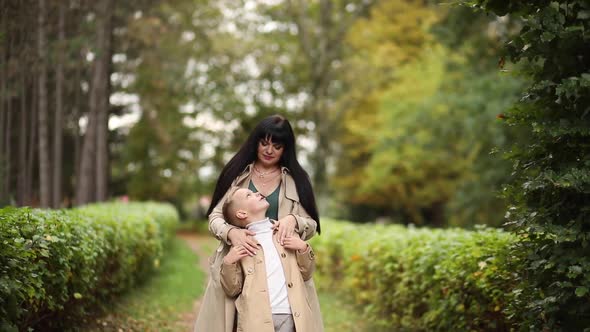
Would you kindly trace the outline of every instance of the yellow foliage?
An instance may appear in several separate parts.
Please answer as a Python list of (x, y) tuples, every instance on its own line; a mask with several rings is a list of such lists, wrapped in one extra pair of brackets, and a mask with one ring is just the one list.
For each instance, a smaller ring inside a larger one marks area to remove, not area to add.
[(410, 62), (421, 56), (424, 46), (432, 42), (433, 38), (428, 30), (438, 20), (439, 16), (432, 7), (425, 5), (423, 1), (413, 0), (394, 0), (392, 1), (382, 1), (373, 7), (368, 18), (358, 20), (347, 36), (347, 41), (358, 54), (359, 58), (378, 68), (392, 68)]

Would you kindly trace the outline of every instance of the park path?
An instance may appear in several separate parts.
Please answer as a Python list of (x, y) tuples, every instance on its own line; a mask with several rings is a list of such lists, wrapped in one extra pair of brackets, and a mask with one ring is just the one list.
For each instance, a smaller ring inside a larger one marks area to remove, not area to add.
[[(207, 276), (204, 280), (205, 283), (204, 288), (208, 280), (209, 269), (208, 264), (208, 259), (212, 254), (214, 249), (217, 244), (217, 240), (208, 234), (188, 233), (178, 233), (176, 236), (184, 241), (198, 257), (198, 264), (201, 270), (205, 272)], [(202, 298), (200, 296), (193, 304), (192, 311), (181, 314), (180, 318), (181, 322), (178, 322), (178, 326), (182, 327), (184, 331), (191, 332), (194, 330), (194, 325), (200, 306)]]

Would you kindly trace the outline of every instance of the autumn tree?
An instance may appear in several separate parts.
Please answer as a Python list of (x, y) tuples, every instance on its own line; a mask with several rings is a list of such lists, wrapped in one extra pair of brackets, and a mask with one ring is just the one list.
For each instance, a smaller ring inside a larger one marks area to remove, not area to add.
[[(348, 37), (351, 48), (359, 52), (349, 58), (351, 71), (349, 93), (341, 99), (342, 106), (351, 108), (344, 119), (338, 168), (334, 181), (338, 189), (339, 200), (349, 206), (353, 218), (365, 220), (379, 216), (388, 216), (406, 222), (442, 226), (447, 224), (466, 225), (477, 223), (501, 224), (503, 202), (496, 198), (501, 182), (508, 172), (507, 165), (493, 161), (490, 152), (505, 143), (508, 136), (495, 117), (515, 97), (520, 82), (510, 77), (497, 75), (495, 62), (480, 60), (480, 54), (473, 53), (473, 49), (494, 54), (498, 42), (490, 39), (486, 47), (473, 48), (475, 41), (483, 45), (481, 30), (488, 30), (493, 20), (489, 18), (471, 26), (481, 28), (471, 43), (469, 34), (463, 34), (463, 41), (450, 40), (455, 34), (444, 35), (457, 27), (452, 25), (453, 17), (459, 16), (477, 22), (471, 13), (455, 13), (455, 9), (410, 1), (385, 1), (374, 7), (369, 18), (359, 21)], [(372, 78), (360, 81), (355, 79), (361, 71)]]

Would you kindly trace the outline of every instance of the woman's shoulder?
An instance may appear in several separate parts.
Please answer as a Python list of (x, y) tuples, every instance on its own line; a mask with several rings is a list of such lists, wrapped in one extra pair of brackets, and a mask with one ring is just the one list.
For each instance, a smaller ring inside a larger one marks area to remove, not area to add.
[(252, 170), (253, 163), (249, 163), (251, 164), (246, 165), (242, 172), (233, 180), (232, 185), (232, 186), (236, 186), (241, 184), (246, 178), (248, 178)]
[(290, 172), (289, 168), (285, 166), (281, 166), (281, 172), (284, 174), (290, 175), (291, 172)]
[(285, 186), (285, 196), (290, 199), (298, 202), (299, 200), (299, 196), (297, 190), (296, 183), (294, 179), (289, 172), (283, 172), (284, 176)]

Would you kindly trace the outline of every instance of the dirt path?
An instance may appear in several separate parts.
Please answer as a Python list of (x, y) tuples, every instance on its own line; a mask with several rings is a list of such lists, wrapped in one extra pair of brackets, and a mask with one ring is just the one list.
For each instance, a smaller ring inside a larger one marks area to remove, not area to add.
[[(216, 239), (209, 235), (198, 234), (194, 233), (180, 233), (176, 236), (184, 241), (185, 241), (192, 250), (196, 253), (199, 258), (198, 262), (199, 266), (207, 275), (204, 282), (207, 283), (209, 270), (208, 263), (208, 259), (212, 254), (217, 243)], [(178, 325), (185, 327), (187, 332), (191, 332), (194, 330), (194, 326), (201, 302), (201, 298), (197, 298), (194, 303), (191, 312), (188, 312), (181, 315), (181, 321)]]

